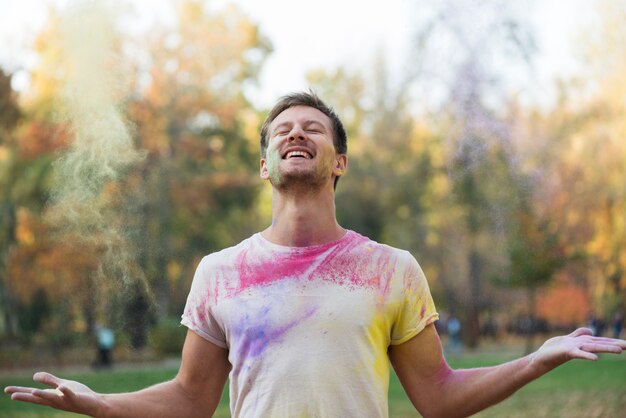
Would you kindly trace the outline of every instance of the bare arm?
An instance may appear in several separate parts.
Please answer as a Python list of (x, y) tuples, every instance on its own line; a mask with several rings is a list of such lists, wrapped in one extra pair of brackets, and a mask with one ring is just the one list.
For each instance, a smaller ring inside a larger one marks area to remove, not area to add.
[(621, 353), (626, 347), (626, 341), (607, 338), (591, 337), (590, 329), (580, 328), (568, 336), (551, 338), (536, 352), (524, 357), (501, 365), (483, 368), (454, 370), (450, 368), (443, 357), (440, 340), (433, 325), (429, 325), (426, 329), (412, 339), (403, 344), (390, 347), (389, 352), (390, 359), (399, 378), (409, 398), (421, 414), (426, 417), (466, 417), (503, 400), (528, 383), (569, 360), (576, 358), (592, 360), (598, 359), (594, 353)]
[(120, 394), (98, 394), (80, 383), (59, 378), (47, 373), (36, 373), (33, 380), (51, 386), (54, 390), (45, 390), (21, 387), (8, 387), (4, 390), (15, 400), (24, 401), (96, 417), (122, 417), (127, 418), (153, 416), (158, 417), (209, 417), (215, 410), (219, 402), (230, 367), (227, 350), (210, 343), (189, 330), (183, 350), (180, 370), (174, 379), (136, 392)]

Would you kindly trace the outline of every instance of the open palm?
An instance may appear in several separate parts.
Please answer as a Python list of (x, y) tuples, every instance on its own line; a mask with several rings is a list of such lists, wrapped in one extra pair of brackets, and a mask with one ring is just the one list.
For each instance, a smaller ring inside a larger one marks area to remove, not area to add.
[(92, 416), (97, 416), (102, 407), (102, 397), (87, 386), (79, 382), (59, 378), (51, 374), (43, 372), (38, 372), (33, 376), (33, 380), (51, 387), (53, 389), (43, 389), (27, 387), (11, 386), (5, 388), (5, 393), (10, 394), (12, 399), (36, 404), (49, 406), (54, 408)]
[(585, 359), (594, 361), (598, 359), (597, 353), (611, 353), (618, 354), (626, 349), (626, 341), (617, 339), (598, 337), (594, 337), (591, 330), (587, 328), (579, 328), (570, 334), (565, 336), (554, 337), (546, 341), (535, 354), (535, 361), (548, 369), (552, 369), (572, 359)]

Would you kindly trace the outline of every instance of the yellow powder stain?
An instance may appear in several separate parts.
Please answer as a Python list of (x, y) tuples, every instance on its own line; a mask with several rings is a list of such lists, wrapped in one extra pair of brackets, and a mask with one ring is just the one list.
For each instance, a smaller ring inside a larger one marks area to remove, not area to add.
[(372, 321), (368, 331), (368, 338), (371, 346), (375, 348), (375, 353), (374, 370), (377, 377), (387, 385), (390, 367), (387, 352), (387, 347), (389, 343), (389, 328), (387, 319), (383, 311), (378, 311), (374, 313)]

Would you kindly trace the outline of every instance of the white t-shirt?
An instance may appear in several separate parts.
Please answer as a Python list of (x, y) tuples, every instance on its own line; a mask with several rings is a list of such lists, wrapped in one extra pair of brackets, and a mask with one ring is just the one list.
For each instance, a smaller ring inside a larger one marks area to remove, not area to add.
[(256, 234), (235, 246), (204, 257), (198, 266), (182, 318), (182, 324), (212, 343), (228, 349), (232, 369), (230, 373), (230, 409), (233, 417), (387, 417), (390, 366), (387, 354), (388, 345), (400, 344), (410, 339), (438, 318), (426, 280), (419, 265), (410, 253), (378, 243), (349, 230), (340, 240), (326, 244), (309, 247), (286, 247), (277, 245)]

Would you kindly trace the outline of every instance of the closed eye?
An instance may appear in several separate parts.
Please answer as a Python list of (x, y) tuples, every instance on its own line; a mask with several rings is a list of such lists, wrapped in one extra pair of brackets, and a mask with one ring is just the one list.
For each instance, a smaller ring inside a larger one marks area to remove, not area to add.
[(318, 130), (306, 130), (307, 133), (321, 134), (322, 132)]
[(303, 126), (304, 128), (307, 133), (316, 134), (323, 134), (325, 131), (324, 125), (319, 122), (314, 120), (309, 120), (305, 122), (304, 121)]

